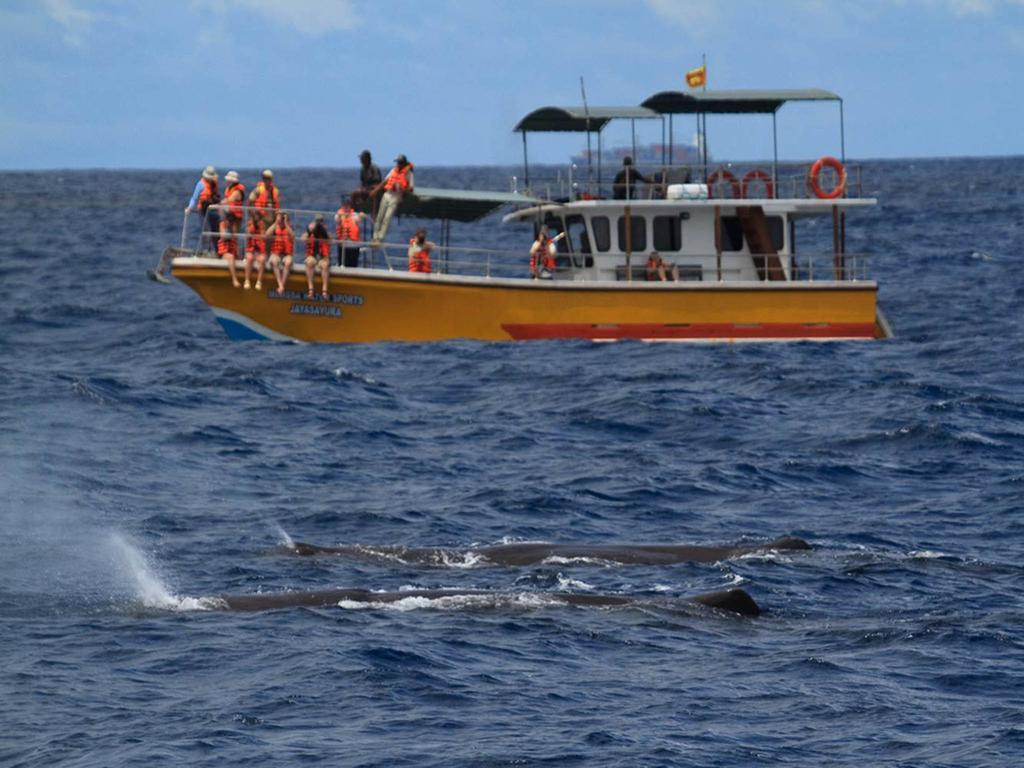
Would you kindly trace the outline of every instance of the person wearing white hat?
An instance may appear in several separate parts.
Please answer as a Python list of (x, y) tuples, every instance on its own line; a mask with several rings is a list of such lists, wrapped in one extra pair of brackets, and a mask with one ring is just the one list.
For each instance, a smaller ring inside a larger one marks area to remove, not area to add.
[(218, 243), (218, 254), (227, 261), (233, 285), (237, 288), (241, 286), (235, 270), (235, 260), (238, 256), (238, 248), (237, 237), (239, 233), (244, 212), (245, 194), (245, 187), (240, 183), (237, 172), (233, 170), (226, 173), (225, 180), (227, 185), (221, 207), (224, 212), (224, 217), (220, 224), (220, 239)]
[[(214, 232), (218, 231), (220, 218), (216, 209), (209, 210), (211, 205), (216, 205), (220, 200), (218, 185), (218, 176), (216, 170), (213, 166), (209, 165), (201, 172), (201, 177), (197, 182), (191, 197), (185, 209), (186, 214), (194, 211), (202, 213), (204, 220), (209, 222), (205, 231)], [(217, 239), (215, 235), (208, 235), (203, 238), (205, 243), (215, 243)], [(215, 247), (211, 245), (207, 247)]]

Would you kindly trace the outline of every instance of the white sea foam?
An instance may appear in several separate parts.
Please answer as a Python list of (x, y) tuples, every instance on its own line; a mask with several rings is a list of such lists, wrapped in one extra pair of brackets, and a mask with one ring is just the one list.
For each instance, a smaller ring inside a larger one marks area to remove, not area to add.
[(294, 549), (295, 544), (292, 538), (283, 528), (280, 524), (274, 522), (273, 527), (283, 545), (289, 548)]
[(947, 554), (940, 552), (928, 550), (916, 550), (908, 553), (908, 557), (918, 559), (937, 559), (947, 557), (949, 556)]
[(420, 610), (461, 610), (479, 608), (491, 609), (501, 607), (533, 609), (562, 604), (557, 598), (535, 593), (495, 593), (493, 594), (477, 594), (447, 595), (432, 598), (420, 595), (414, 595), (394, 601), (387, 602), (342, 600), (338, 602), (338, 607), (350, 610), (389, 610), (401, 612)]
[(549, 565), (599, 565), (609, 567), (616, 564), (612, 561), (603, 558), (579, 556), (580, 557), (569, 557), (553, 555), (543, 559), (542, 564)]
[(574, 590), (582, 590), (587, 591), (593, 589), (593, 586), (581, 580), (570, 578), (559, 573), (557, 577), (557, 585), (559, 589), (567, 591)]

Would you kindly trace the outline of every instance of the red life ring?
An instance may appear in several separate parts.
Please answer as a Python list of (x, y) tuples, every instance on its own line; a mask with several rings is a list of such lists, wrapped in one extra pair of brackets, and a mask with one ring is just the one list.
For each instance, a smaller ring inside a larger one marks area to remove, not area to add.
[[(842, 195), (846, 188), (847, 182), (847, 176), (846, 169), (840, 161), (830, 156), (825, 156), (818, 159), (812, 166), (808, 174), (807, 181), (808, 187), (815, 196), (821, 199), (835, 199)], [(822, 189), (819, 183), (819, 174), (825, 166), (832, 168), (838, 176), (838, 180), (835, 186), (830, 190), (826, 191)]]
[(737, 199), (742, 197), (742, 191), (739, 183), (733, 173), (723, 166), (717, 169), (710, 174), (707, 179), (708, 193), (708, 198), (713, 198), (714, 187), (719, 177), (729, 182), (732, 192), (732, 197)]
[(774, 187), (771, 178), (768, 173), (760, 169), (753, 169), (746, 173), (742, 180), (741, 190), (743, 199), (748, 197), (748, 192), (749, 184), (756, 179), (764, 182), (765, 187), (768, 199), (774, 199)]

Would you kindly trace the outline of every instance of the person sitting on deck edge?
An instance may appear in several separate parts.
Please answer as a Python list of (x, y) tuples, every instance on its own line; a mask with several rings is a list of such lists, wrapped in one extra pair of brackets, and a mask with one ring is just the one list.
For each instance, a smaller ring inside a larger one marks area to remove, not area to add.
[(421, 228), (416, 231), (414, 236), (410, 241), (408, 252), (408, 271), (413, 272), (429, 273), (432, 272), (430, 254), (432, 249), (437, 247), (435, 243), (426, 240), (426, 230)]
[(360, 206), (373, 199), (374, 189), (380, 184), (382, 177), (380, 168), (372, 162), (371, 150), (365, 149), (359, 154), (360, 164), (360, 186), (351, 193), (352, 206)]
[(306, 249), (305, 268), (308, 289), (307, 298), (311, 299), (315, 298), (314, 283), (314, 270), (319, 269), (322, 276), (322, 288), (321, 297), (326, 301), (329, 297), (329, 281), (330, 273), (329, 244), (330, 236), (323, 222), (324, 220), (323, 214), (316, 214), (315, 218), (307, 227), (306, 231), (301, 238), (306, 241)]
[(374, 196), (383, 188), (384, 194), (376, 218), (373, 235), (373, 242), (375, 246), (380, 244), (386, 236), (392, 217), (400, 205), (404, 195), (413, 191), (414, 187), (413, 165), (409, 162), (404, 154), (400, 154), (395, 159), (395, 166), (381, 184), (374, 188)]
[(277, 283), (277, 290), (279, 294), (285, 291), (287, 278), (291, 271), (293, 259), (294, 233), (290, 225), (288, 214), (282, 211), (278, 211), (276, 221), (267, 229), (266, 236), (270, 244), (270, 264)]

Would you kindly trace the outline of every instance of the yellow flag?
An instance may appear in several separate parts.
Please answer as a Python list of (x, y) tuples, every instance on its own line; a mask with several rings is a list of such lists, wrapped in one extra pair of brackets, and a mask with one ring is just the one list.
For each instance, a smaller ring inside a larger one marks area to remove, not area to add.
[(700, 67), (687, 71), (685, 76), (688, 87), (693, 88), (698, 88), (706, 85), (706, 65), (701, 65)]

